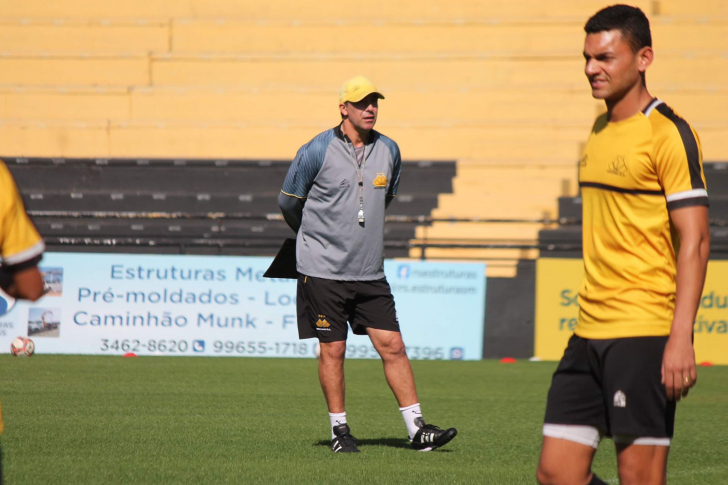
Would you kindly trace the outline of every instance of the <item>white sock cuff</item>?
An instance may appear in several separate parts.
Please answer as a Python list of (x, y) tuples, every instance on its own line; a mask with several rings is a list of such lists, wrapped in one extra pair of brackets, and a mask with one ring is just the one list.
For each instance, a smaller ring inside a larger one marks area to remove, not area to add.
[(399, 410), (402, 411), (406, 411), (412, 409), (416, 407), (420, 407), (420, 403), (415, 403), (415, 404), (405, 407), (400, 407)]
[(330, 423), (331, 437), (332, 441), (336, 437), (334, 433), (334, 427), (345, 424), (347, 424), (346, 411), (342, 413), (329, 413)]

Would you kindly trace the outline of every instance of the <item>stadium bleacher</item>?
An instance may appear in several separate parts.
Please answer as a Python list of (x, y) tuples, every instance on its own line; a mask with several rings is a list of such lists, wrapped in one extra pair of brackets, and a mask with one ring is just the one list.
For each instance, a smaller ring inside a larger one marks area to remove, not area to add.
[[(399, 142), (405, 160), (457, 160), (452, 190), (427, 186), (427, 180), (403, 178), (403, 186), (417, 182), (419, 189), (402, 195), (397, 205), (403, 216), (432, 216), (437, 222), (416, 228), (409, 245), (433, 242), (445, 247), (427, 248), (427, 257), (435, 259), (488, 259), (490, 276), (514, 276), (518, 260), (538, 257), (539, 231), (554, 228), (560, 198), (576, 194), (575, 166), (593, 118), (605, 108), (589, 96), (581, 56), (584, 20), (605, 4), (595, 0), (497, 2), (425, 0), (413, 8), (405, 3), (374, 0), (364, 10), (344, 9), (331, 0), (312, 2), (193, 0), (66, 2), (57, 5), (31, 0), (4, 6), (0, 19), (0, 142), (5, 157), (117, 159), (290, 160), (299, 146), (338, 121), (335, 95), (342, 78), (361, 72), (373, 78), (388, 97), (382, 104), (378, 128)], [(634, 3), (650, 15), (657, 56), (648, 76), (649, 87), (695, 126), (701, 137), (706, 160), (728, 160), (728, 125), (722, 115), (728, 107), (727, 7), (719, 1), (640, 0)], [(83, 199), (62, 200), (62, 207), (112, 210), (123, 203), (130, 210), (166, 211), (178, 207), (233, 211), (276, 212), (274, 190), (243, 201), (235, 190), (199, 201), (192, 195), (154, 199), (152, 187), (118, 200), (86, 189)], [(31, 204), (53, 205), (60, 195), (46, 192)], [(479, 223), (465, 220), (515, 220), (507, 223)], [(419, 245), (408, 255), (422, 257)], [(401, 225), (388, 229), (405, 236)], [(347, 41), (366, 37), (367, 42)]]
[[(291, 232), (279, 214), (276, 199), (290, 161), (303, 143), (338, 122), (337, 93), (342, 80), (359, 73), (371, 77), (385, 94), (376, 128), (398, 142), (405, 160), (400, 188), (385, 227), (386, 257), (487, 262), (483, 357), (527, 359), (535, 355), (537, 258), (581, 258), (582, 230), (576, 168), (594, 118), (605, 110), (603, 102), (592, 99), (583, 71), (583, 25), (589, 16), (610, 3), (603, 0), (473, 0), (404, 2), (373, 0), (353, 8), (333, 0), (126, 0), (66, 1), (26, 0), (4, 3), (0, 13), (0, 153), (17, 180), (27, 206), (50, 251), (272, 256)], [(728, 3), (724, 0), (634, 0), (651, 19), (656, 58), (646, 77), (650, 90), (691, 123), (700, 135), (710, 196), (712, 259), (728, 259), (728, 162), (728, 68)], [(713, 462), (707, 469), (680, 469), (676, 473), (708, 480), (722, 472)], [(28, 453), (28, 466), (52, 476), (58, 467), (37, 467), (39, 454)], [(131, 470), (144, 477), (160, 477), (153, 466)], [(511, 474), (492, 478), (497, 483), (514, 483)], [(523, 462), (522, 453), (508, 454)]]
[[(26, 206), (50, 249), (86, 251), (104, 248), (108, 251), (124, 252), (135, 244), (151, 253), (162, 247), (182, 253), (232, 254), (245, 255), (275, 254), (283, 239), (293, 235), (278, 212), (277, 198), (290, 162), (225, 160), (93, 159), (69, 159), (5, 158), (24, 196)], [(454, 162), (407, 163), (404, 169), (405, 176), (395, 200), (387, 211), (391, 219), (384, 230), (388, 257), (407, 256), (417, 226), (422, 224), (437, 204), (438, 194), (451, 192), (456, 166)]]

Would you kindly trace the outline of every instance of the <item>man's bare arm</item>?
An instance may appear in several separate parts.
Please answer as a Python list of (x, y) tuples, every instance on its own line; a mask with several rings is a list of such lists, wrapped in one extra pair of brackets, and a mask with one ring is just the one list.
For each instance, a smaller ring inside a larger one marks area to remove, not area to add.
[(687, 395), (690, 388), (695, 385), (697, 374), (692, 340), (693, 334), (693, 326), (704, 284), (710, 248), (710, 242), (707, 206), (690, 206), (672, 210), (669, 214), (680, 239), (680, 244), (677, 257), (676, 294), (675, 311), (670, 336), (664, 352), (662, 368), (662, 377), (669, 399), (677, 400)]
[(7, 294), (15, 298), (24, 299), (34, 301), (40, 298), (44, 293), (44, 286), (42, 277), (37, 267), (34, 266), (15, 271), (6, 268), (0, 269), (3, 274), (0, 278), (2, 282), (0, 285)]

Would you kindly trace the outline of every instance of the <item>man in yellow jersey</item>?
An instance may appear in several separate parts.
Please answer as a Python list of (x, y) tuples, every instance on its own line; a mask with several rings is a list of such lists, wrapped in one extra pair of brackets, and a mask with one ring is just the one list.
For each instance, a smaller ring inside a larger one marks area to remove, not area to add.
[[(0, 255), (2, 263), (0, 265), (0, 288), (12, 297), (25, 299), (36, 300), (44, 294), (44, 287), (42, 277), (37, 267), (45, 248), (42, 240), (26, 213), (21, 199), (11, 175), (4, 163), (0, 160)], [(2, 482), (2, 452), (0, 448), (0, 485)], [(3, 430), (2, 409), (0, 405), (0, 435)]]
[(610, 436), (616, 444), (619, 480), (623, 484), (665, 484), (668, 453), (673, 431), (676, 404), (696, 382), (695, 356), (692, 344), (693, 323), (702, 291), (709, 254), (708, 201), (699, 139), (688, 123), (646, 89), (645, 74), (653, 59), (649, 21), (640, 9), (619, 4), (601, 10), (585, 24), (585, 71), (595, 98), (604, 99), (608, 112), (596, 119), (581, 161), (579, 178), (583, 202), (583, 251), (585, 276), (579, 295), (580, 312), (577, 326), (551, 382), (543, 430), (543, 443), (537, 475), (540, 484), (605, 484), (591, 472), (591, 464), (601, 437)]

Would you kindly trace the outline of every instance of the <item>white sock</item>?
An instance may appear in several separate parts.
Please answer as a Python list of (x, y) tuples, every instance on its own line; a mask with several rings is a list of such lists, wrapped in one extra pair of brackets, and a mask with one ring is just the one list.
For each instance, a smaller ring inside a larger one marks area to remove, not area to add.
[(422, 414), (419, 403), (417, 403), (403, 408), (399, 408), (408, 430), (410, 440), (413, 439), (419, 428), (415, 421), (416, 418), (422, 418)]
[(330, 420), (331, 426), (331, 437), (332, 441), (335, 437), (333, 430), (334, 427), (342, 424), (347, 423), (346, 414), (345, 412), (341, 413), (329, 413)]

